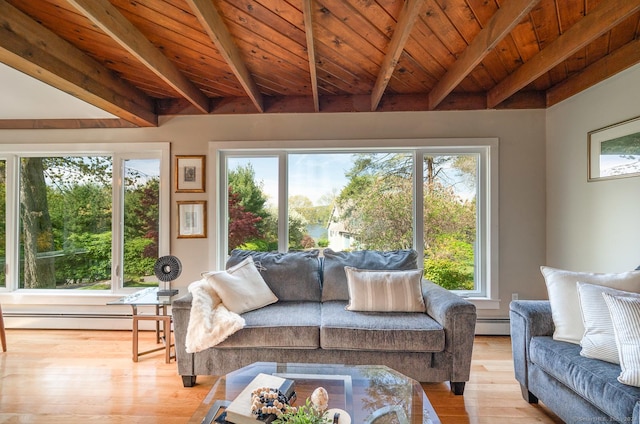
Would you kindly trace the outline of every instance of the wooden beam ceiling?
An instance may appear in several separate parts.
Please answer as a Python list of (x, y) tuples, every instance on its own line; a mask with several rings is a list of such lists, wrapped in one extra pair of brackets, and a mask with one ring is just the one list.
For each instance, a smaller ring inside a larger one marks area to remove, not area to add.
[(358, 0), (304, 0), (300, 3), (226, 0), (135, 0), (0, 0), (0, 61), (120, 118), (111, 120), (58, 119), (4, 120), (0, 128), (114, 128), (157, 125), (159, 115), (274, 113), (455, 110), (546, 108), (640, 62), (640, 0), (600, 0), (594, 3), (581, 0), (511, 0), (507, 1), (459, 0), (407, 0), (384, 2), (362, 2)]
[(212, 2), (212, 0), (186, 0), (190, 7), (209, 36), (234, 73), (259, 112), (264, 112), (264, 101), (261, 93), (246, 65), (226, 26), (222, 17)]
[(314, 106), (314, 111), (319, 113), (319, 99), (317, 75), (314, 40), (313, 31), (312, 0), (302, 0), (304, 24), (306, 39), (310, 76)]
[(636, 39), (590, 65), (582, 71), (572, 76), (561, 83), (546, 91), (546, 106), (552, 106), (632, 66), (640, 62), (640, 39)]
[(0, 61), (20, 71), (138, 126), (157, 126), (157, 121), (153, 100), (137, 89), (116, 76), (97, 62), (5, 1), (0, 0)]
[(494, 48), (497, 44), (507, 36), (513, 29), (531, 10), (541, 0), (510, 0), (495, 13), (487, 24), (474, 39), (467, 49), (462, 53), (453, 65), (429, 93), (429, 109), (434, 110), (444, 99), (451, 92), (459, 85)]
[(487, 95), (487, 107), (493, 108), (512, 95), (533, 81), (577, 51), (640, 9), (640, 0), (606, 0), (599, 3), (597, 7), (571, 27), (559, 37), (489, 91)]
[(408, 38), (424, 4), (424, 0), (406, 0), (402, 9), (387, 51), (378, 74), (376, 82), (372, 90), (371, 101), (371, 112), (376, 110), (392, 75), (397, 65), (399, 58), (403, 51)]
[(209, 113), (209, 99), (157, 48), (129, 21), (107, 0), (66, 0), (130, 53), (165, 82), (196, 107), (201, 113)]

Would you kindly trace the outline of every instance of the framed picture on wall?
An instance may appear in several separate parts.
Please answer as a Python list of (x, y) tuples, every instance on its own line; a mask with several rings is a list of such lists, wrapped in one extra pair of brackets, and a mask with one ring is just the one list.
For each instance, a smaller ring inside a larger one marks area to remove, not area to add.
[(632, 119), (589, 132), (588, 137), (588, 181), (593, 181), (627, 177), (640, 176), (640, 116)]
[(178, 215), (178, 238), (207, 238), (206, 205), (207, 201), (177, 201)]
[(206, 168), (206, 157), (203, 155), (188, 156), (184, 155), (176, 155), (175, 160), (175, 191), (178, 193), (188, 193), (205, 192)]

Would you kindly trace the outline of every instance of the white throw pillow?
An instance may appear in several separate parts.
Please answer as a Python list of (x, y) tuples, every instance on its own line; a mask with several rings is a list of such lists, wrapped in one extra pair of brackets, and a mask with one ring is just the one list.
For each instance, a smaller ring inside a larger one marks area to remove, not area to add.
[(583, 282), (600, 285), (630, 292), (640, 292), (640, 271), (634, 271), (616, 274), (606, 274), (575, 272), (542, 266), (541, 270), (547, 287), (555, 329), (553, 339), (579, 344), (584, 334), (584, 330), (577, 290), (577, 282)]
[(425, 312), (425, 306), (422, 294), (421, 285), (423, 270), (362, 270), (348, 266), (344, 268), (346, 273), (349, 296), (349, 303), (345, 309), (352, 311), (391, 312)]
[(240, 314), (263, 307), (278, 301), (278, 299), (268, 286), (257, 269), (254, 263), (253, 258), (249, 256), (238, 264), (224, 271), (211, 272), (202, 274), (220, 297), (224, 305), (231, 311)]
[(614, 329), (609, 310), (603, 296), (603, 292), (615, 296), (621, 296), (636, 297), (640, 299), (640, 294), (623, 291), (607, 287), (579, 282), (577, 284), (581, 310), (583, 322), (585, 329), (584, 335), (581, 341), (581, 355), (587, 357), (601, 360), (617, 364), (619, 364), (619, 353), (616, 345), (615, 338)]
[(603, 293), (604, 298), (609, 309), (614, 328), (616, 345), (619, 349), (621, 372), (617, 379), (622, 383), (633, 386), (640, 387), (640, 299), (636, 297), (614, 296), (607, 293)]

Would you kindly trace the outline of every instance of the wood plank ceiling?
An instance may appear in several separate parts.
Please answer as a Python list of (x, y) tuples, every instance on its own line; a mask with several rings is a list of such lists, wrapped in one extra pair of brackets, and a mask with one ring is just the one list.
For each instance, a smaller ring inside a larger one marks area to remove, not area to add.
[[(304, 112), (467, 110), (499, 108), (544, 108), (559, 102), (635, 64), (640, 62), (640, 0), (36, 0), (0, 0), (0, 61), (119, 117), (114, 123), (100, 122), (103, 126), (156, 126), (160, 115)], [(0, 128), (91, 126), (84, 122), (0, 122)]]

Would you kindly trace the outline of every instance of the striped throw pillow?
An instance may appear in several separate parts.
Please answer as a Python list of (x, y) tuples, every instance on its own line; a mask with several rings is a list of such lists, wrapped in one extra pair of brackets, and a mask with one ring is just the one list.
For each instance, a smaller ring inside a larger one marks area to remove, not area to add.
[(619, 353), (616, 345), (613, 325), (610, 314), (602, 294), (603, 292), (615, 296), (640, 297), (640, 293), (634, 293), (618, 290), (608, 287), (592, 284), (577, 282), (582, 317), (585, 329), (584, 335), (580, 343), (582, 348), (581, 355), (590, 358), (598, 359), (617, 364), (619, 364)]
[(346, 309), (352, 311), (387, 312), (425, 312), (425, 306), (422, 294), (421, 285), (423, 270), (419, 269), (413, 270), (364, 270), (345, 266), (349, 296), (349, 302)]
[(607, 293), (603, 293), (604, 298), (609, 310), (613, 324), (616, 343), (619, 351), (620, 359), (621, 372), (617, 379), (623, 384), (640, 387), (640, 299), (634, 297), (616, 296)]

